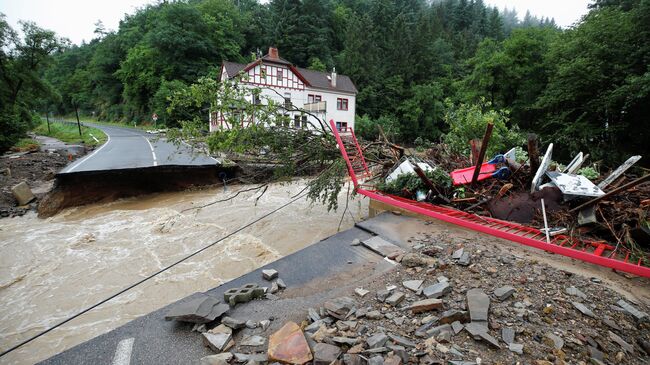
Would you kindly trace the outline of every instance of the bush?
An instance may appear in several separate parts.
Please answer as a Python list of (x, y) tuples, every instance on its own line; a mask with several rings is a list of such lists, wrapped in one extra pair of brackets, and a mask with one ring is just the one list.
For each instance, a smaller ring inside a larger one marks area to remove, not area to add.
[[(388, 183), (383, 182), (378, 185), (379, 190), (389, 194), (399, 195), (403, 195), (404, 188), (414, 195), (418, 190), (426, 192), (429, 189), (416, 174), (401, 174), (395, 179)], [(437, 188), (443, 191), (450, 188), (452, 184), (449, 174), (442, 169), (437, 168), (432, 171), (425, 171), (425, 174)]]
[(398, 121), (388, 116), (382, 116), (375, 120), (374, 121), (368, 115), (360, 117), (356, 116), (355, 125), (355, 134), (359, 137), (361, 137), (367, 140), (376, 140), (380, 135), (378, 126), (381, 126), (387, 138), (392, 139), (399, 139), (400, 133), (400, 127)]
[(469, 141), (473, 139), (482, 139), (484, 135), (487, 124), (491, 121), (494, 125), (487, 151), (487, 157), (488, 159), (498, 153), (503, 153), (513, 147), (519, 146), (523, 144), (525, 140), (524, 136), (515, 125), (510, 125), (507, 110), (493, 110), (491, 104), (482, 99), (479, 104), (463, 104), (457, 105), (447, 102), (447, 111), (445, 117), (445, 121), (449, 128), (449, 132), (443, 136), (444, 142), (448, 144), (452, 150), (454, 152), (466, 155), (470, 154), (470, 146)]
[(22, 137), (24, 137), (25, 133), (29, 128), (32, 118), (32, 116), (23, 108), (11, 108), (5, 107), (0, 110), (0, 154), (10, 149)]

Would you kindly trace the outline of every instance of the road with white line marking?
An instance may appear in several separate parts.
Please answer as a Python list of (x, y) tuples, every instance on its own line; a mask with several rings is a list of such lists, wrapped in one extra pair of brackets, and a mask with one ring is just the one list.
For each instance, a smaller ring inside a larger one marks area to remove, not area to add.
[(186, 144), (174, 144), (161, 137), (138, 130), (122, 127), (89, 123), (85, 124), (102, 130), (108, 137), (107, 142), (92, 153), (72, 163), (58, 173), (62, 174), (95, 171), (103, 171), (172, 165), (177, 166), (205, 166), (219, 164), (217, 160), (198, 151), (193, 149)]

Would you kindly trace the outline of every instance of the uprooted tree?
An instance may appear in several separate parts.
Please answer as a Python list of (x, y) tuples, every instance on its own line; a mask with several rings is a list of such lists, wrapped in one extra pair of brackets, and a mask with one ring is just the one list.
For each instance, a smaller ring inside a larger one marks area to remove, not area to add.
[[(334, 138), (327, 123), (311, 113), (292, 104), (278, 102), (262, 93), (262, 89), (242, 86), (242, 79), (238, 77), (231, 80), (219, 81), (209, 77), (202, 77), (196, 83), (173, 94), (170, 100), (170, 111), (180, 108), (207, 108), (210, 112), (223, 118), (224, 123), (227, 127), (205, 136), (203, 132), (206, 121), (196, 114), (192, 120), (180, 121), (180, 128), (168, 130), (168, 137), (173, 141), (193, 141), (193, 145), (212, 153), (223, 153), (237, 160), (246, 172), (239, 180), (245, 182), (262, 182), (259, 188), (264, 188), (268, 182), (286, 182), (295, 177), (318, 174), (307, 183), (307, 196), (311, 201), (326, 204), (329, 209), (338, 209), (338, 196), (346, 181), (347, 174), (345, 164), (340, 155)], [(315, 117), (316, 124), (310, 121), (308, 128), (293, 128), (287, 112), (297, 112)], [(246, 168), (255, 165), (255, 169)]]

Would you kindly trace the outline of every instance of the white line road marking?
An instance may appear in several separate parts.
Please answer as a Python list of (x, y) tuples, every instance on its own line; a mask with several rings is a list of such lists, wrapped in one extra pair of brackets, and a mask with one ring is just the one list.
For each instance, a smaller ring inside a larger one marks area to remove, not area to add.
[(80, 160), (73, 166), (69, 168), (66, 172), (71, 172), (96, 154), (102, 149), (110, 143), (111, 139), (109, 134), (105, 132), (103, 133), (105, 133), (107, 137), (107, 141), (101, 146), (92, 153), (89, 155)]
[(149, 145), (150, 147), (153, 159), (153, 166), (157, 166), (158, 165), (157, 160), (156, 154), (155, 154), (153, 145), (150, 142), (145, 136), (142, 136)]
[[(194, 147), (187, 142), (183, 140), (181, 140), (181, 142), (189, 147), (190, 147), (192, 154), (194, 154)], [(215, 162), (219, 163), (221, 162), (207, 153), (205, 153), (206, 156), (214, 160)]]
[(118, 343), (114, 357), (111, 365), (129, 365), (130, 363), (133, 346), (134, 342), (134, 338), (128, 338), (122, 340)]

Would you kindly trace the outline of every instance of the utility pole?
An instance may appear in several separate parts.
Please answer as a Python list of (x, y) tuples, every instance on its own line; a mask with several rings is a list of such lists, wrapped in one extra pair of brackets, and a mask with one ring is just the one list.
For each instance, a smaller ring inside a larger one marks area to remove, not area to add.
[(78, 107), (76, 103), (75, 104), (75, 111), (78, 127), (78, 129), (80, 137), (82, 136), (82, 134), (80, 122), (78, 111)]

